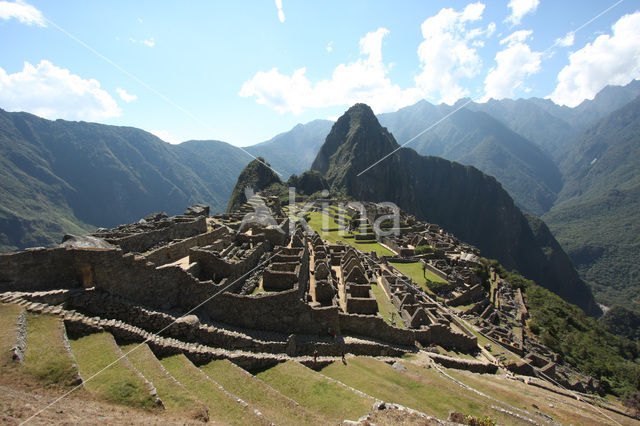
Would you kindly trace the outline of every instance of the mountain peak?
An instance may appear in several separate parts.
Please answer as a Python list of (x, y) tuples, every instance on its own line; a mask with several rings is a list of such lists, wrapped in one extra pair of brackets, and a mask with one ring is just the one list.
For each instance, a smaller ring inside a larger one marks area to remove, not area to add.
[(247, 201), (245, 194), (245, 189), (250, 188), (257, 192), (265, 189), (276, 182), (282, 184), (281, 180), (275, 172), (271, 168), (270, 164), (265, 162), (264, 158), (258, 157), (250, 162), (242, 171), (239, 176), (229, 201), (227, 208), (227, 212), (231, 213), (235, 211)]
[(366, 104), (358, 103), (350, 108), (336, 121), (314, 161), (311, 168), (325, 174), (329, 183), (335, 188), (342, 187), (354, 178), (354, 175), (347, 178), (347, 174), (351, 175), (363, 170), (372, 164), (395, 150), (398, 146), (396, 141), (386, 128), (382, 127), (370, 107)]

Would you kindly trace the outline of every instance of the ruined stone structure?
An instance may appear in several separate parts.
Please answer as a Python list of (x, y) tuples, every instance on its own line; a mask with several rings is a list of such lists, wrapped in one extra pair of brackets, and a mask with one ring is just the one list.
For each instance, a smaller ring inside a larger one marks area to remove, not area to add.
[[(57, 313), (65, 318), (65, 324), (74, 334), (108, 330), (118, 339), (129, 341), (151, 340), (150, 347), (160, 356), (181, 352), (198, 361), (225, 357), (245, 367), (262, 368), (292, 357), (309, 357), (315, 353), (332, 357), (345, 353), (378, 356), (399, 356), (422, 347), (436, 346), (477, 353), (477, 339), (448, 309), (388, 262), (423, 262), (425, 269), (445, 282), (434, 292), (450, 306), (474, 304), (462, 314), (480, 319), (480, 332), (531, 362), (533, 374), (543, 374), (561, 381), (566, 377), (550, 351), (537, 342), (515, 335), (509, 324), (520, 324), (528, 315), (522, 294), (498, 283), (494, 300), (490, 301), (472, 268), (477, 264), (478, 250), (461, 243), (438, 227), (402, 216), (403, 231), (396, 237), (383, 237), (385, 244), (397, 252), (392, 258), (367, 254), (345, 244), (328, 242), (285, 215), (276, 198), (266, 195), (260, 201), (253, 197), (243, 209), (254, 214), (234, 213), (209, 217), (206, 206), (191, 207), (181, 216), (169, 217), (162, 213), (151, 214), (132, 225), (123, 225), (111, 230), (100, 229), (87, 240), (68, 238), (61, 247), (32, 249), (0, 255), (0, 295), (7, 300), (24, 300), (32, 310)], [(370, 239), (371, 221), (352, 207), (348, 207), (363, 238)], [(437, 249), (432, 253), (416, 254), (414, 248), (427, 244)], [(365, 210), (382, 217), (381, 211), (365, 203)], [(382, 316), (381, 309), (393, 313), (391, 320)], [(468, 369), (493, 369), (473, 364)], [(438, 363), (456, 363), (444, 357)]]

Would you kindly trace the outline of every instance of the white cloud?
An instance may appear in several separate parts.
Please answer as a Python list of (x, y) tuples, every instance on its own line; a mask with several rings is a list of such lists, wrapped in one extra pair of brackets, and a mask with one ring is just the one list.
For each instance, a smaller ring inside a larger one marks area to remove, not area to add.
[(556, 40), (554, 44), (558, 46), (567, 47), (572, 46), (574, 43), (574, 36), (575, 36), (574, 32), (568, 32), (564, 37), (556, 39)]
[(370, 105), (376, 113), (391, 111), (416, 102), (422, 97), (420, 91), (415, 88), (402, 90), (399, 86), (392, 84), (388, 76), (388, 67), (382, 62), (382, 38), (390, 32), (383, 27), (366, 34), (360, 41), (361, 57), (353, 62), (338, 65), (334, 70), (330, 79), (322, 80), (314, 84), (305, 76), (306, 68), (302, 67), (294, 71), (290, 76), (280, 73), (276, 67), (266, 72), (260, 71), (244, 83), (238, 94), (243, 97), (255, 97), (257, 102), (272, 108), (281, 113), (290, 112), (298, 114), (309, 108), (321, 108), (340, 105), (350, 105), (357, 102), (364, 102)]
[(277, 8), (278, 14), (278, 18), (281, 23), (284, 23), (285, 20), (285, 16), (283, 10), (282, 0), (275, 0), (275, 3)]
[(612, 27), (612, 35), (605, 34), (598, 36), (592, 43), (588, 43), (581, 49), (571, 53), (569, 57), (569, 63), (558, 74), (558, 83), (555, 89), (549, 96), (556, 103), (572, 107), (577, 105), (585, 99), (591, 99), (602, 89), (607, 85), (625, 85), (634, 79), (640, 78), (640, 11), (621, 17)]
[(486, 36), (489, 37), (494, 33), (496, 29), (496, 25), (495, 22), (492, 22), (488, 24), (486, 31)]
[(133, 38), (129, 38), (129, 41), (133, 43), (137, 43), (145, 45), (148, 47), (154, 47), (155, 45), (155, 41), (153, 37), (151, 37), (151, 38), (143, 40), (138, 40)]
[[(542, 52), (533, 52), (525, 42), (532, 32), (527, 30), (521, 30), (513, 33), (499, 42), (502, 44), (507, 44), (507, 48), (497, 53), (495, 57), (496, 65), (490, 69), (485, 79), (485, 94), (482, 100), (483, 103), (492, 98), (496, 99), (513, 98), (516, 90), (522, 86), (524, 79), (538, 72), (540, 68)], [(528, 88), (523, 87), (523, 91), (527, 92)]]
[(121, 111), (116, 102), (109, 93), (102, 89), (99, 82), (94, 79), (84, 79), (66, 69), (60, 68), (43, 59), (36, 67), (25, 61), (23, 71), (10, 74), (0, 67), (0, 105), (7, 110), (16, 111), (27, 111), (49, 119), (61, 118), (75, 120), (99, 121), (107, 118), (121, 116)]
[[(438, 14), (425, 20), (421, 27), (424, 40), (418, 48), (418, 55), (420, 59), (422, 71), (415, 79), (417, 87), (428, 96), (432, 96), (437, 93), (441, 102), (452, 104), (457, 100), (470, 93), (460, 85), (460, 81), (465, 78), (472, 78), (480, 72), (481, 66), (481, 59), (473, 47), (473, 38), (480, 36), (484, 32), (477, 29), (467, 31), (467, 24), (481, 19), (485, 5), (481, 3), (473, 3), (468, 5), (460, 12), (450, 9), (442, 9)], [(486, 33), (492, 29), (491, 25)]]
[(166, 142), (173, 144), (178, 144), (182, 142), (175, 136), (166, 130), (162, 129), (160, 130), (149, 130), (149, 134), (150, 133), (156, 136)]
[(522, 18), (527, 14), (535, 12), (539, 4), (539, 0), (510, 0), (508, 6), (511, 10), (511, 14), (504, 21), (513, 26), (520, 24)]
[(331, 52), (333, 49), (333, 41), (330, 41), (327, 46), (326, 48), (327, 52)]
[(129, 103), (136, 100), (138, 96), (131, 94), (127, 93), (125, 89), (119, 88), (117, 88), (116, 91), (119, 95), (121, 99), (127, 103)]
[(46, 20), (40, 11), (33, 6), (23, 1), (19, 0), (15, 2), (0, 1), (0, 19), (7, 20), (14, 18), (17, 19), (22, 23), (29, 25), (35, 25), (43, 27), (46, 26)]
[(500, 41), (500, 44), (507, 44), (508, 46), (512, 46), (516, 44), (525, 42), (526, 40), (533, 32), (532, 30), (520, 30), (514, 32)]

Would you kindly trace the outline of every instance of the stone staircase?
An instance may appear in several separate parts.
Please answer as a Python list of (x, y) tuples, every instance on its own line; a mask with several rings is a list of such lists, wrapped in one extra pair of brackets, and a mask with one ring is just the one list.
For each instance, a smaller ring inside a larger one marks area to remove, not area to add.
[[(501, 423), (520, 424), (525, 417), (539, 423), (554, 423), (553, 414), (561, 423), (579, 423), (583, 421), (606, 423), (606, 419), (586, 403), (518, 382), (514, 384), (499, 375), (485, 374), (481, 375), (461, 370), (451, 370), (455, 380), (442, 374), (440, 367), (430, 368), (431, 358), (423, 353), (413, 354), (410, 358), (353, 356), (348, 354), (346, 359), (334, 356), (288, 356), (284, 354), (220, 348), (159, 335), (118, 319), (87, 315), (68, 308), (70, 298), (81, 296), (81, 292), (65, 290), (52, 292), (0, 294), (0, 375), (14, 379), (24, 377), (47, 386), (57, 386), (66, 392), (79, 386), (77, 392), (89, 394), (90, 398), (140, 408), (162, 416), (170, 414), (189, 423), (200, 421), (229, 424), (284, 424), (288, 425), (337, 424), (346, 419), (353, 421), (376, 412), (386, 403), (392, 403), (423, 416), (422, 412), (444, 418), (451, 409), (475, 415), (490, 415)], [(344, 344), (350, 347), (373, 344), (365, 339), (347, 337)], [(522, 411), (514, 414), (513, 405), (523, 406), (539, 405), (542, 413)], [(222, 329), (221, 334), (243, 338), (256, 338), (237, 330)], [(459, 386), (459, 380), (494, 396), (490, 399), (468, 386)], [(52, 369), (61, 373), (54, 377), (41, 373)], [(556, 408), (546, 407), (551, 394)], [(297, 346), (312, 344), (301, 338)], [(43, 301), (61, 303), (54, 306)]]

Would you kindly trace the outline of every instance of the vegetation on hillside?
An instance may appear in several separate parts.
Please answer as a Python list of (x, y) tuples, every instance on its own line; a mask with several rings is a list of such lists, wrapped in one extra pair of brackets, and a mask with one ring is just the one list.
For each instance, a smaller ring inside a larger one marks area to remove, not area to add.
[(640, 156), (640, 97), (609, 115), (584, 131), (573, 144), (571, 149), (560, 164), (566, 181), (559, 197), (559, 203), (543, 217), (570, 255), (580, 273), (590, 283), (598, 299), (609, 306), (619, 304), (640, 311), (640, 299), (637, 294), (640, 289), (640, 229), (637, 225), (640, 208), (640, 174), (637, 169)]
[(565, 301), (557, 295), (539, 286), (515, 272), (508, 272), (494, 260), (490, 264), (495, 268), (499, 275), (513, 286), (524, 290), (530, 317), (528, 324), (529, 330), (539, 338), (543, 343), (562, 356), (563, 361), (576, 367), (585, 373), (601, 381), (604, 391), (621, 397), (640, 388), (640, 364), (636, 361), (640, 353), (640, 345), (624, 337), (611, 334), (602, 323), (584, 313), (582, 309)]
[(274, 184), (278, 184), (284, 187), (283, 183), (276, 173), (271, 169), (269, 163), (265, 162), (264, 158), (259, 157), (248, 164), (241, 172), (235, 185), (228, 203), (227, 210), (228, 213), (234, 212), (247, 202), (245, 191), (248, 187), (255, 192), (264, 190)]

